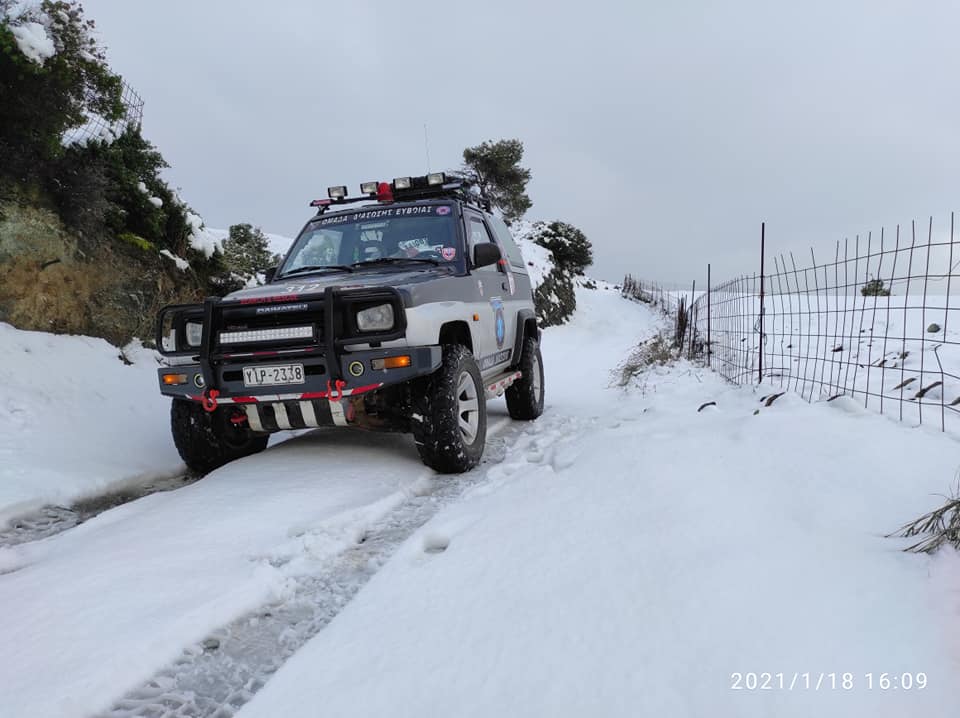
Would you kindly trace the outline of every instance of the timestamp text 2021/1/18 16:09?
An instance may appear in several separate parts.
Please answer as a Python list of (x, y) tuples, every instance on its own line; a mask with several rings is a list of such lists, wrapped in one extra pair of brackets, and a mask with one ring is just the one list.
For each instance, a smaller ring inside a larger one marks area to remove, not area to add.
[(770, 690), (852, 690), (856, 689), (877, 690), (922, 690), (927, 687), (928, 679), (924, 672), (868, 672), (864, 673), (842, 672), (762, 672), (730, 673), (730, 689), (751, 691)]

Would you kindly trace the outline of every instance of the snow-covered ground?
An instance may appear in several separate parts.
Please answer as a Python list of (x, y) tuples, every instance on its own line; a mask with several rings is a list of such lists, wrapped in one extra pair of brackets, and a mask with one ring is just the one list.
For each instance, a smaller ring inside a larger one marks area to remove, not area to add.
[[(954, 716), (960, 695), (960, 558), (952, 549), (932, 558), (901, 553), (902, 543), (882, 535), (938, 504), (957, 471), (956, 441), (932, 430), (896, 425), (846, 400), (809, 404), (789, 393), (767, 407), (758, 400), (772, 389), (733, 388), (706, 370), (684, 364), (656, 371), (625, 391), (610, 373), (660, 323), (647, 306), (622, 300), (613, 289), (580, 290), (574, 320), (543, 335), (548, 409), (542, 419), (527, 425), (504, 421), (503, 400), (491, 403), (499, 448), (474, 473), (466, 490), (409, 537), (347, 604), (239, 711), (243, 718), (284, 715), (379, 716), (810, 716)], [(303, 576), (322, 574), (417, 497), (427, 497), (446, 481), (421, 467), (409, 437), (334, 431), (310, 432), (214, 472), (195, 484), (128, 503), (51, 538), (0, 550), (0, 644), (0, 716), (85, 716), (105, 709), (198, 646), (218, 628), (267, 604), (287, 601)], [(82, 390), (76, 376), (59, 379), (37, 401), (19, 372), (0, 380), (1, 479), (57, 476), (71, 486), (71, 470), (120, 477), (124, 463), (154, 469), (176, 463), (162, 405), (95, 431), (82, 411), (96, 391), (103, 406), (155, 386), (150, 357), (126, 367), (102, 341), (25, 334), (0, 326), (1, 372), (32, 343), (88, 359), (90, 372), (115, 363), (114, 385)], [(881, 688), (881, 675), (924, 674), (925, 688)], [(735, 690), (736, 674), (771, 674), (772, 690)], [(149, 684), (156, 693), (190, 692), (166, 679)], [(251, 680), (236, 688), (252, 694), (260, 684)], [(60, 413), (58, 432), (40, 434)], [(18, 358), (18, 372), (34, 371)]]
[[(769, 389), (745, 390), (727, 386), (711, 373), (685, 364), (648, 378), (646, 394), (604, 388), (608, 369), (637, 335), (650, 332), (653, 320), (638, 307), (622, 308), (613, 294), (581, 291), (574, 323), (546, 333), (550, 423), (530, 429), (531, 441), (490, 472), (490, 479), (424, 526), (327, 628), (290, 661), (241, 713), (242, 718), (296, 714), (313, 705), (333, 716), (586, 716), (955, 716), (960, 695), (960, 557), (951, 550), (933, 559), (900, 553), (901, 544), (881, 535), (929, 508), (952, 481), (958, 463), (953, 440), (933, 432), (899, 427), (846, 401), (810, 405), (790, 394), (765, 407), (758, 401)], [(925, 689), (879, 688), (882, 674), (924, 673)], [(771, 690), (736, 690), (753, 682), (749, 675), (771, 674)]]
[(64, 504), (105, 491), (172, 475), (185, 470), (169, 436), (169, 405), (156, 388), (156, 354), (133, 343), (122, 352), (102, 339), (22, 331), (0, 322), (0, 530), (12, 517), (48, 504)]

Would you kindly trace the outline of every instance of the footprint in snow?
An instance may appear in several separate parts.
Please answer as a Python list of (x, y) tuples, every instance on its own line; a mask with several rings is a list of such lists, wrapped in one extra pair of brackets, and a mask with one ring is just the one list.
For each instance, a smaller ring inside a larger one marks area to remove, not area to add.
[(449, 537), (439, 534), (429, 534), (424, 537), (423, 546), (424, 552), (430, 554), (442, 553), (447, 549), (450, 543)]

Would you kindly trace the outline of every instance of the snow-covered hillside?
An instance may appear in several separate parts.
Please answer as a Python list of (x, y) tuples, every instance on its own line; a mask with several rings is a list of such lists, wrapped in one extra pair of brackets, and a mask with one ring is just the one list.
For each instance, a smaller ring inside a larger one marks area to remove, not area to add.
[[(759, 401), (770, 389), (734, 389), (704, 369), (683, 363), (655, 370), (627, 390), (616, 385), (614, 370), (636, 344), (661, 328), (651, 310), (605, 287), (578, 290), (578, 309), (571, 324), (546, 330), (543, 340), (547, 404), (544, 416), (530, 425), (509, 421), (502, 399), (490, 403), (492, 436), (483, 465), (460, 478), (438, 477), (421, 466), (409, 437), (334, 430), (310, 432), (212, 473), (197, 483), (124, 504), (50, 538), (0, 548), (0, 642), (11, 648), (0, 661), (0, 716), (213, 715), (219, 710), (246, 718), (283, 715), (391, 716), (590, 715), (617, 716), (954, 716), (960, 699), (960, 558), (952, 549), (932, 558), (901, 553), (902, 543), (882, 535), (933, 506), (931, 495), (948, 491), (958, 465), (955, 441), (936, 432), (899, 426), (842, 399), (810, 405), (789, 393), (767, 407)], [(85, 475), (85, 491), (142, 471), (177, 470), (150, 353), (131, 349), (129, 367), (102, 341), (25, 333), (1, 326), (0, 445), (2, 486), (37, 486), (52, 477), (49, 495), (33, 494), (28, 501), (64, 500)], [(881, 689), (881, 674), (912, 677), (910, 690)], [(749, 689), (745, 675), (771, 673), (772, 689)], [(58, 378), (54, 355), (70, 357), (79, 370)]]

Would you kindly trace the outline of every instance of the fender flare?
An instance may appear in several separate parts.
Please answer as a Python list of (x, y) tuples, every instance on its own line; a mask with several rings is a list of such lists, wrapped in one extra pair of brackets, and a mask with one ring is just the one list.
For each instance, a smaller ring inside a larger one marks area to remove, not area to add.
[(535, 338), (539, 343), (540, 335), (540, 331), (537, 325), (535, 312), (531, 309), (521, 309), (517, 315), (517, 328), (513, 354), (511, 368), (515, 367), (519, 364), (523, 342), (526, 337), (530, 337)]

